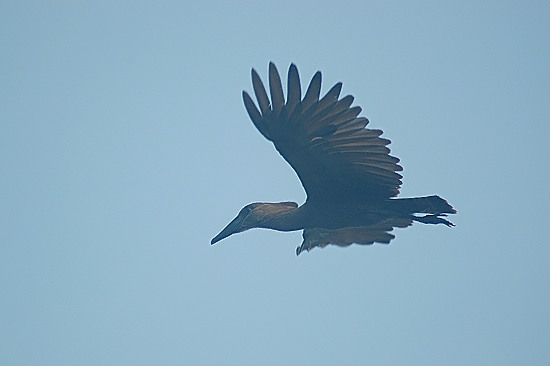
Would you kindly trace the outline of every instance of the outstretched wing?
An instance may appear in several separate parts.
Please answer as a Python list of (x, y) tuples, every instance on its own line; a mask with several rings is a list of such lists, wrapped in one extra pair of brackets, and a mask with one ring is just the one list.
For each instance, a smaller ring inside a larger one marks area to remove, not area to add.
[(288, 89), (286, 103), (279, 74), (274, 64), (270, 62), (269, 69), (270, 102), (265, 88), (256, 71), (252, 68), (252, 81), (259, 108), (255, 104), (249, 94), (243, 91), (244, 104), (251, 119), (262, 135), (274, 143), (275, 147), (296, 172), (307, 194), (309, 201), (350, 198), (372, 200), (392, 197), (398, 194), (402, 176), (395, 172), (403, 170), (398, 159), (389, 155), (388, 140), (380, 137), (382, 130), (365, 129), (369, 121), (364, 117), (358, 117), (361, 111), (360, 106), (351, 107), (354, 98), (349, 95), (339, 99), (342, 84), (338, 83), (331, 88), (324, 97), (320, 98), (321, 73), (317, 72), (312, 79), (304, 97), (301, 99), (301, 88), (298, 71), (295, 65), (291, 64), (288, 73)]
[(371, 245), (375, 243), (387, 244), (396, 237), (390, 233), (395, 227), (404, 228), (412, 225), (413, 220), (408, 218), (392, 218), (373, 225), (361, 227), (351, 227), (331, 230), (319, 228), (308, 229), (304, 229), (303, 234), (303, 242), (296, 250), (296, 254), (298, 255), (305, 250), (309, 251), (316, 247), (325, 248), (328, 244), (344, 247), (346, 247), (354, 243), (362, 245)]

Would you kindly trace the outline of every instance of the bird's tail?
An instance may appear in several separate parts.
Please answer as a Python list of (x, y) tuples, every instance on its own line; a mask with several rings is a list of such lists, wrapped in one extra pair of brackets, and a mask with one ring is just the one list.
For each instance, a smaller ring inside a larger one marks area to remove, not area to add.
[[(448, 226), (454, 226), (454, 224), (443, 218), (449, 214), (455, 214), (456, 210), (444, 199), (436, 195), (431, 195), (433, 196), (410, 198), (398, 199), (393, 200), (398, 207), (400, 212), (409, 214), (411, 219), (415, 221), (427, 224), (444, 224)], [(417, 215), (423, 213), (427, 215), (421, 216)]]
[(395, 199), (399, 206), (402, 211), (407, 212), (411, 214), (415, 214), (424, 213), (435, 215), (454, 214), (457, 212), (446, 200), (436, 195), (423, 197)]

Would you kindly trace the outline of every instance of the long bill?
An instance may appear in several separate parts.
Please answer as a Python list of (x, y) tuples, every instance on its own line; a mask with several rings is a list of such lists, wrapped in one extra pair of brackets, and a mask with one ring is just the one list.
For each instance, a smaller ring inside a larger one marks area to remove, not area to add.
[(239, 227), (241, 219), (238, 216), (230, 222), (224, 229), (211, 240), (211, 245), (212, 245), (225, 238), (233, 234), (240, 232)]

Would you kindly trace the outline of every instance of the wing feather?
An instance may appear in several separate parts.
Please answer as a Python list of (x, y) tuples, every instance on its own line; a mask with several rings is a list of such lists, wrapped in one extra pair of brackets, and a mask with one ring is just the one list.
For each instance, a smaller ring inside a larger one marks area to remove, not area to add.
[(314, 76), (311, 81), (309, 85), (303, 100), (302, 102), (304, 112), (315, 103), (319, 100), (321, 84), (321, 73), (318, 71)]
[(358, 117), (362, 110), (359, 106), (351, 107), (354, 97), (349, 95), (339, 99), (343, 83), (336, 83), (320, 100), (321, 72), (315, 73), (302, 100), (299, 74), (296, 67), (293, 63), (288, 70), (287, 98), (286, 104), (279, 74), (274, 64), (270, 62), (269, 67), (270, 102), (263, 84), (255, 70), (252, 70), (252, 83), (259, 107), (258, 109), (248, 94), (243, 91), (243, 100), (249, 116), (262, 135), (273, 142), (276, 148), (297, 173), (308, 196), (308, 200), (321, 200), (331, 197), (371, 200), (390, 198), (398, 194), (402, 176), (396, 172), (402, 170), (398, 158), (389, 155), (390, 150), (387, 146), (391, 141), (380, 137), (383, 131), (365, 128), (369, 122), (366, 117)]
[(263, 84), (259, 76), (253, 68), (251, 72), (254, 91), (259, 104), (260, 110), (262, 115), (265, 116), (271, 113), (270, 103), (265, 89)]
[(271, 95), (273, 110), (277, 112), (281, 111), (285, 102), (284, 99), (283, 91), (280, 76), (274, 64), (271, 62), (269, 65), (269, 79)]
[(287, 95), (288, 99), (288, 105), (295, 105), (301, 101), (301, 87), (299, 75), (298, 71), (295, 65), (291, 64), (289, 68), (288, 75), (288, 91)]
[(244, 104), (250, 118), (256, 127), (260, 132), (263, 136), (269, 140), (271, 140), (267, 131), (267, 126), (262, 123), (262, 116), (260, 112), (247, 92), (243, 90), (243, 98)]
[(305, 250), (308, 251), (316, 247), (323, 248), (329, 245), (344, 247), (354, 244), (365, 245), (371, 245), (375, 243), (385, 244), (389, 244), (391, 240), (396, 237), (390, 233), (394, 228), (404, 228), (412, 225), (413, 220), (406, 218), (394, 218), (385, 220), (373, 225), (361, 227), (350, 227), (333, 230), (319, 228), (307, 229), (303, 230), (303, 242), (296, 250), (296, 254), (298, 255)]

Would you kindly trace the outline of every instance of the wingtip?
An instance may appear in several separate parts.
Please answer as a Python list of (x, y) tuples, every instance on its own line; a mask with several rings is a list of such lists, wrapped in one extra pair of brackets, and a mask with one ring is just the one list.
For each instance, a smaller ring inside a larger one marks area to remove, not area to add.
[(270, 61), (269, 66), (269, 86), (271, 97), (271, 102), (273, 111), (278, 112), (282, 109), (285, 103), (284, 93), (283, 92), (281, 79), (278, 71), (274, 63)]
[(258, 72), (254, 69), (256, 68), (252, 68), (251, 71), (251, 76), (254, 80), (255, 78), (260, 79)]
[(312, 78), (310, 84), (314, 82), (314, 81), (319, 83), (320, 85), (322, 80), (322, 75), (321, 71), (317, 71)]

